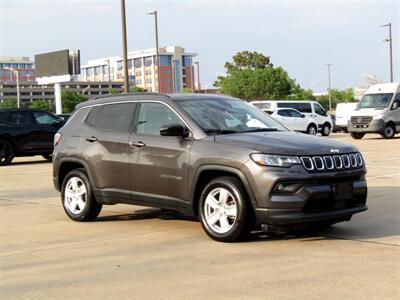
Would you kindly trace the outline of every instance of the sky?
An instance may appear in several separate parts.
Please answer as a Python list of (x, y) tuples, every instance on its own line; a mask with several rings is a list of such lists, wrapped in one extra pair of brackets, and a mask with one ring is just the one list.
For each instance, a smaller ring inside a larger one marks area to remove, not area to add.
[[(292, 78), (304, 88), (311, 88), (316, 92), (325, 92), (328, 86), (328, 73), (326, 64), (334, 64), (331, 68), (332, 88), (344, 88), (360, 86), (365, 83), (365, 74), (375, 75), (385, 81), (389, 81), (389, 43), (383, 41), (388, 35), (388, 28), (380, 25), (392, 22), (394, 77), (395, 81), (400, 81), (399, 35), (400, 31), (400, 1), (203, 1), (199, 0), (185, 1), (142, 1), (126, 0), (128, 50), (131, 51), (155, 47), (153, 16), (145, 14), (153, 10), (158, 10), (160, 47), (170, 45), (182, 46), (187, 51), (199, 54), (201, 86), (210, 88), (218, 75), (225, 73), (224, 65), (237, 52), (243, 50), (257, 51), (269, 56), (274, 66), (282, 66)], [(96, 58), (122, 55), (121, 36), (120, 0), (0, 0), (0, 55), (34, 57), (35, 54), (64, 49), (81, 49), (81, 64)]]

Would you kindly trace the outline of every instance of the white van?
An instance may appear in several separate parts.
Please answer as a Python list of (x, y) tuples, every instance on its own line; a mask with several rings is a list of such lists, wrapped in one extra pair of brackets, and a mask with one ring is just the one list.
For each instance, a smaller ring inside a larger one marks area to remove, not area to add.
[(400, 87), (399, 83), (384, 83), (370, 86), (358, 104), (356, 110), (352, 112), (348, 127), (349, 132), (354, 139), (360, 139), (367, 133), (379, 133), (385, 138), (392, 138), (396, 133), (400, 132)]
[(352, 113), (356, 108), (358, 103), (354, 102), (350, 102), (352, 103), (338, 103), (336, 107), (335, 114), (335, 126), (337, 130), (342, 130), (346, 132), (348, 131), (348, 123), (350, 119), (350, 117)]
[(307, 117), (312, 118), (318, 126), (318, 131), (324, 136), (328, 136), (330, 133), (333, 126), (332, 119), (318, 102), (314, 101), (292, 100), (266, 100), (262, 101), (254, 101), (250, 103), (262, 110), (268, 110), (270, 111), (275, 110), (278, 108), (293, 108), (299, 111)]

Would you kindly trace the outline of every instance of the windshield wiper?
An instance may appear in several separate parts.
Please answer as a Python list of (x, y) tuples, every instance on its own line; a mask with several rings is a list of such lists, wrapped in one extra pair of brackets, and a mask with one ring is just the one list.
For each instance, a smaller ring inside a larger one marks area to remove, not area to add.
[(254, 128), (256, 129), (252, 129), (245, 131), (242, 132), (267, 132), (280, 131), (276, 128)]
[(202, 130), (206, 133), (217, 134), (229, 134), (238, 133), (238, 131), (233, 130), (229, 130), (214, 128), (216, 129), (206, 129)]

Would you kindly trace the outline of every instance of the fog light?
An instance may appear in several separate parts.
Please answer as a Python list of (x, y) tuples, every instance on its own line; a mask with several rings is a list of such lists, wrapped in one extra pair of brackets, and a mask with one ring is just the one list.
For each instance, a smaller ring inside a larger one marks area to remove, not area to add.
[(279, 192), (281, 192), (285, 190), (285, 186), (283, 184), (279, 184), (276, 186), (276, 190)]
[(282, 195), (294, 194), (295, 193), (304, 185), (303, 183), (295, 182), (282, 182), (276, 184), (273, 190), (273, 194)]

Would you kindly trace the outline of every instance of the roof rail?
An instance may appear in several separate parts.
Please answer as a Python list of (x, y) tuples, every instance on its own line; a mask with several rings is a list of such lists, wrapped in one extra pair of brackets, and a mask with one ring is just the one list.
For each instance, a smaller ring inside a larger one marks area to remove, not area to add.
[(114, 97), (119, 97), (123, 96), (123, 97), (127, 96), (138, 95), (164, 95), (166, 94), (151, 92), (134, 92), (130, 93), (126, 93), (114, 94), (103, 95), (91, 97), (90, 96), (89, 100), (95, 100)]

